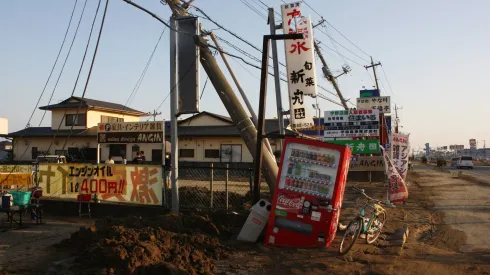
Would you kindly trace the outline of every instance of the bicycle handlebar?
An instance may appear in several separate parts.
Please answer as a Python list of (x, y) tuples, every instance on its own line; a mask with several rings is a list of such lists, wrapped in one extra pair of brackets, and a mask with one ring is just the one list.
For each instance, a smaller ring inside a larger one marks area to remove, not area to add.
[(355, 191), (358, 191), (360, 193), (369, 200), (372, 201), (376, 202), (377, 203), (382, 205), (386, 205), (386, 204), (379, 200), (375, 199), (374, 199), (366, 194), (364, 189), (356, 188), (358, 187), (353, 187), (354, 192)]

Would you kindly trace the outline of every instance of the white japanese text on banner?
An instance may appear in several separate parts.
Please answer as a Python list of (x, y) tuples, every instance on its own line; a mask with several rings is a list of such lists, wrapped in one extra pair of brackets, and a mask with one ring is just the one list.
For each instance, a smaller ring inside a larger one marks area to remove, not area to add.
[(409, 134), (396, 133), (392, 133), (391, 136), (392, 152), (393, 160), (394, 164), (403, 180), (405, 180), (407, 175), (408, 167), (408, 161), (410, 149), (409, 142)]

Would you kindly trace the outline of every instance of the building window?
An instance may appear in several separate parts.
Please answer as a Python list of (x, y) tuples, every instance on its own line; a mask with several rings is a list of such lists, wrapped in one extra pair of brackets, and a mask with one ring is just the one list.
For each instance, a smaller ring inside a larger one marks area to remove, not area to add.
[(110, 144), (109, 147), (109, 155), (113, 157), (125, 157), (126, 155), (126, 144)]
[(179, 156), (183, 158), (194, 158), (194, 149), (180, 149), (179, 152)]
[(220, 158), (220, 150), (218, 149), (205, 149), (205, 158), (214, 158), (212, 159)]
[(31, 150), (31, 155), (32, 159), (37, 159), (38, 153), (38, 147), (32, 147)]
[(242, 162), (242, 145), (238, 144), (223, 144), (219, 147), (221, 148), (221, 153), (220, 158), (221, 156), (221, 162)]
[(68, 114), (66, 115), (65, 124), (67, 126), (86, 126), (86, 115), (85, 113), (83, 114)]
[(111, 123), (120, 122), (124, 122), (124, 118), (120, 118), (116, 117), (108, 116), (101, 115), (101, 123)]

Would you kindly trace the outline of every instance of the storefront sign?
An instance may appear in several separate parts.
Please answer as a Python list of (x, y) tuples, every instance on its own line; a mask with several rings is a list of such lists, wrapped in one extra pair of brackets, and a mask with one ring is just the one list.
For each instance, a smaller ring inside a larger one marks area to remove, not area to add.
[(115, 133), (113, 132), (125, 133), (132, 132), (136, 133), (147, 132), (163, 132), (163, 121), (147, 121), (145, 122), (125, 122), (103, 123), (98, 123), (98, 133), (109, 133), (107, 132)]
[(357, 109), (363, 110), (374, 109), (372, 110), (377, 110), (381, 113), (390, 113), (391, 111), (391, 105), (390, 96), (381, 96), (377, 97), (357, 98)]
[(389, 195), (389, 199), (392, 203), (405, 201), (408, 197), (408, 190), (405, 184), (404, 180), (398, 172), (398, 170), (384, 149), (382, 148), (385, 165), (386, 173), (388, 177)]
[(470, 147), (471, 149), (471, 147), (476, 148), (477, 144), (476, 139), (470, 139), (469, 141)]
[(163, 132), (145, 132), (141, 133), (135, 132), (118, 132), (112, 133), (98, 133), (98, 143), (111, 143), (109, 144), (119, 143), (163, 143)]
[(360, 154), (378, 154), (380, 153), (380, 149), (379, 140), (375, 140), (369, 139), (371, 140), (325, 140), (325, 142), (342, 145), (349, 147), (351, 150), (353, 155)]
[(30, 165), (0, 165), (0, 174), (18, 173), (22, 173), (26, 174), (28, 173), (32, 173), (32, 166)]
[(450, 150), (462, 150), (464, 149), (464, 145), (451, 145), (449, 146)]
[(385, 167), (383, 159), (383, 157), (379, 156), (375, 156), (371, 157), (363, 157), (353, 158), (350, 163), (349, 171), (385, 171)]
[(45, 165), (41, 164), (39, 167), (39, 184), (43, 189), (43, 199), (69, 199), (76, 200), (78, 194), (96, 194), (100, 200), (121, 203), (148, 205), (162, 205), (162, 193), (163, 183), (161, 166), (154, 166), (146, 165), (142, 166), (132, 165), (113, 165), (77, 164)]
[(408, 167), (408, 159), (410, 150), (409, 141), (409, 134), (396, 133), (392, 133), (391, 137), (392, 141), (391, 140), (392, 148), (393, 162), (403, 180), (405, 180), (407, 175)]
[(324, 138), (328, 139), (331, 138), (340, 138), (363, 137), (370, 137), (379, 136), (379, 110), (342, 110), (340, 111), (325, 111), (324, 118)]
[(291, 126), (293, 129), (300, 128), (309, 128), (313, 126), (313, 120), (308, 105), (304, 100), (304, 96), (316, 96), (317, 90), (313, 38), (311, 19), (301, 15), (301, 2), (294, 2), (296, 3), (286, 4), (281, 6), (282, 14), (283, 32), (286, 34), (303, 33), (303, 39), (289, 40), (284, 41), (288, 82), (289, 97), (291, 114)]
[(3, 174), (4, 173), (0, 174), (0, 183), (2, 187), (2, 188), (8, 186), (8, 187), (13, 186), (15, 186), (15, 188), (27, 187), (32, 185), (32, 174), (30, 173), (25, 174), (19, 173), (13, 173), (11, 174), (7, 173)]

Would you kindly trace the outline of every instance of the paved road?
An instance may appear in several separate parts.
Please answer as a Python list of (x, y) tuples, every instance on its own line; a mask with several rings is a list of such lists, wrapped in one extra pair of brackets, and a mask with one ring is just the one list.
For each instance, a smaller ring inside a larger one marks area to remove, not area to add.
[(474, 166), (474, 169), (456, 169), (458, 168), (448, 166), (447, 169), (450, 170), (459, 170), (465, 172), (463, 173), (471, 174), (479, 176), (489, 176), (490, 178), (490, 166)]

